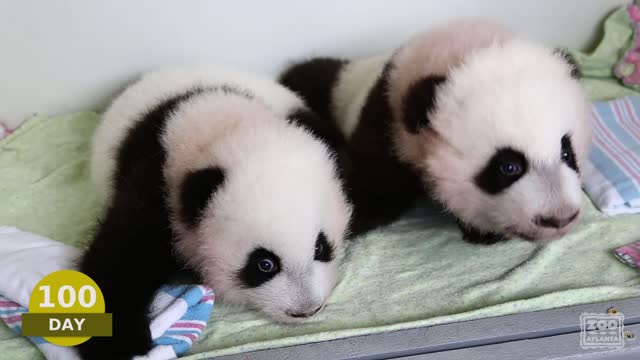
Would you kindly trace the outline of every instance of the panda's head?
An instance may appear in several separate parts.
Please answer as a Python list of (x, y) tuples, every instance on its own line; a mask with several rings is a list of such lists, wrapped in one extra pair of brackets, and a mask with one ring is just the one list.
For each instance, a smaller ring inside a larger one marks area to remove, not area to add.
[(426, 102), (416, 101), (418, 120), (404, 122), (408, 146), (399, 152), (417, 164), (432, 193), (462, 222), (482, 232), (495, 233), (531, 240), (544, 241), (560, 237), (568, 232), (579, 217), (582, 197), (580, 173), (588, 153), (591, 136), (591, 127), (587, 99), (565, 58), (544, 47), (522, 40), (497, 41), (468, 53), (461, 62), (446, 73), (428, 78), (413, 89), (428, 93)]
[[(170, 201), (175, 217), (174, 225), (179, 235), (177, 249), (190, 265), (194, 267), (223, 302), (254, 307), (280, 322), (300, 322), (312, 316), (322, 308), (338, 280), (338, 267), (345, 248), (344, 242), (351, 213), (351, 207), (344, 195), (330, 149), (305, 130), (276, 115), (257, 101), (232, 96), (216, 100), (209, 99), (191, 111), (187, 105), (175, 116), (192, 117), (168, 125), (163, 141), (174, 150), (168, 154), (165, 172), (170, 191)], [(219, 128), (210, 124), (220, 122)]]

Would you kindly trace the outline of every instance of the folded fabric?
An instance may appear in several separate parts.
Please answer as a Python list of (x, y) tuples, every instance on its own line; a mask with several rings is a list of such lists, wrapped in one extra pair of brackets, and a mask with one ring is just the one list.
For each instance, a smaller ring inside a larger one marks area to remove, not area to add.
[(615, 76), (625, 85), (636, 90), (640, 90), (640, 5), (639, 7), (640, 0), (634, 0), (634, 2), (626, 7), (627, 12), (630, 25), (633, 31), (633, 35), (629, 45), (625, 50), (623, 55), (619, 60), (614, 68)]
[(12, 131), (9, 127), (4, 124), (4, 122), (0, 121), (0, 140), (9, 135), (13, 132)]
[(615, 249), (614, 253), (619, 260), (623, 262), (632, 267), (640, 268), (640, 241), (635, 242)]
[(594, 131), (593, 144), (589, 159), (584, 170), (583, 187), (596, 206), (605, 214), (612, 215), (635, 213), (640, 213), (640, 96), (634, 95), (622, 97), (609, 101), (594, 102), (592, 108)]
[[(79, 250), (75, 248), (32, 233), (25, 232), (13, 227), (0, 227), (0, 266), (3, 270), (3, 274), (0, 278), (0, 317), (14, 332), (21, 333), (21, 316), (27, 311), (30, 293), (40, 279), (51, 272), (64, 269), (74, 269)], [(173, 359), (185, 354), (204, 329), (213, 309), (214, 295), (211, 289), (200, 285), (163, 286), (158, 292), (151, 307), (151, 332), (155, 347), (147, 354), (136, 359)], [(39, 337), (30, 337), (31, 342), (35, 343), (47, 359), (79, 359), (74, 347), (65, 347), (54, 345)]]

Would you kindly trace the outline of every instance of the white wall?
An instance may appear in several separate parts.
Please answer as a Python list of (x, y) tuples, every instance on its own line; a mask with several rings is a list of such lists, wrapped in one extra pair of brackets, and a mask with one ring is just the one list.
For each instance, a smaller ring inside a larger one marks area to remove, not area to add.
[(175, 0), (39, 0), (0, 0), (0, 117), (13, 126), (33, 112), (53, 114), (83, 110), (99, 110), (127, 81), (136, 77), (140, 72), (160, 65), (214, 62), (239, 66), (275, 74), (288, 59), (311, 54), (335, 54), (345, 56), (365, 55), (395, 47), (411, 34), (435, 22), (458, 15), (477, 15), (495, 18), (532, 37), (553, 45), (583, 47), (595, 34), (601, 19), (625, 0), (327, 0), (318, 1), (286, 0), (253, 1)]

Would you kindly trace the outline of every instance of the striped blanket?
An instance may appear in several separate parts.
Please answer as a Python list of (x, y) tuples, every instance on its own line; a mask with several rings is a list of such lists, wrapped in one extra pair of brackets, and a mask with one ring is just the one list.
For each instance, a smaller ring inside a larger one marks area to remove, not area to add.
[[(136, 359), (174, 359), (186, 353), (205, 327), (213, 306), (214, 298), (212, 291), (202, 286), (181, 286), (167, 287), (161, 289), (157, 295), (154, 304), (155, 312), (152, 316), (151, 329), (154, 346), (150, 353)], [(21, 334), (22, 316), (29, 309), (0, 295), (0, 319), (16, 333)], [(63, 348), (49, 343), (41, 337), (28, 337), (31, 341), (39, 347), (47, 359), (67, 359), (71, 360), (78, 357), (71, 348)]]
[[(38, 235), (22, 231), (16, 228), (0, 226), (0, 268), (4, 269), (4, 273), (0, 280), (0, 319), (16, 333), (21, 334), (22, 328), (22, 314), (28, 311), (27, 307), (31, 290), (44, 275), (53, 271), (69, 268), (70, 259), (76, 258), (78, 251), (74, 248)], [(210, 288), (200, 285), (178, 285), (162, 287), (155, 296), (150, 313), (151, 322), (150, 329), (154, 344), (153, 349), (145, 356), (136, 358), (136, 360), (149, 359), (149, 360), (174, 359), (186, 353), (204, 329), (212, 311), (214, 302), (214, 294)], [(39, 337), (28, 337), (49, 360), (56, 359), (73, 360), (79, 358), (74, 348), (54, 345)]]
[(592, 109), (594, 131), (593, 144), (588, 163), (584, 172), (583, 186), (585, 191), (600, 210), (609, 215), (615, 215), (640, 212), (640, 96), (628, 96), (609, 101), (593, 102)]

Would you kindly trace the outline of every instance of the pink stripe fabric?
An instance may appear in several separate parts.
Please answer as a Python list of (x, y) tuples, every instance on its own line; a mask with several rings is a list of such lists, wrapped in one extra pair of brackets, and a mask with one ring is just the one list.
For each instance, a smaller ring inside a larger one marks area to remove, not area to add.
[(21, 314), (19, 315), (15, 315), (7, 317), (3, 317), (3, 321), (8, 324), (16, 323), (21, 321)]
[[(634, 167), (640, 168), (640, 162), (636, 161), (634, 157), (630, 154), (628, 149), (615, 140), (614, 136), (604, 124), (599, 115), (594, 111), (592, 112), (597, 120), (593, 122), (596, 129), (594, 138), (594, 142), (602, 148), (605, 152), (611, 156), (613, 161), (619, 166), (629, 173), (636, 177), (640, 177), (640, 175)], [(628, 156), (624, 156), (626, 152)]]
[[(627, 99), (623, 99), (618, 101), (613, 102), (618, 109), (617, 117), (617, 121), (635, 140), (640, 142), (640, 129), (633, 125), (633, 121), (636, 116), (635, 112), (632, 110), (626, 100)], [(623, 111), (627, 115), (625, 116), (621, 115)]]
[[(625, 159), (631, 162), (631, 166), (639, 166), (640, 162), (634, 155), (632, 151), (623, 145), (613, 132), (608, 128), (601, 118), (598, 118), (597, 124), (602, 131), (602, 135), (604, 135), (607, 139), (609, 144), (617, 148), (615, 149), (625, 155)], [(618, 103), (615, 101), (611, 103), (611, 108), (615, 115), (615, 121), (622, 127), (628, 130), (625, 124), (624, 118), (628, 116), (623, 115)]]
[(5, 124), (1, 121), (0, 122), (0, 140), (9, 135), (14, 132), (13, 131), (12, 129), (11, 129)]
[(197, 336), (195, 334), (191, 333), (186, 333), (181, 335), (184, 336), (190, 339), (192, 341), (190, 342), (195, 342), (197, 340)]
[(629, 115), (629, 119), (627, 121), (627, 127), (634, 136), (636, 140), (640, 141), (640, 120), (635, 110), (632, 105), (630, 100), (627, 97), (621, 100), (624, 105), (626, 110)]
[(197, 323), (185, 322), (177, 322), (171, 327), (174, 328), (196, 328), (201, 330), (205, 328), (205, 325)]
[(8, 307), (21, 307), (21, 305), (17, 303), (10, 301), (0, 301), (0, 306), (0, 310), (2, 310), (1, 308)]

